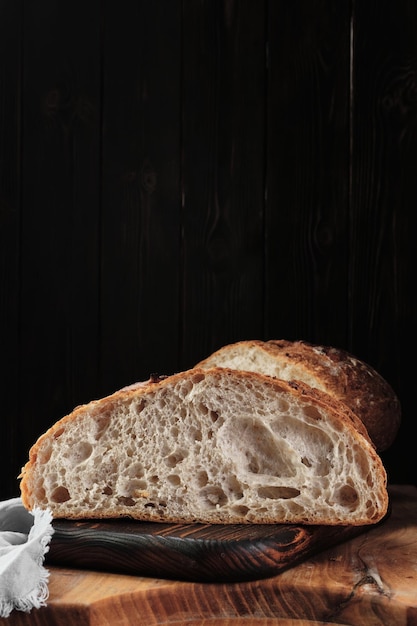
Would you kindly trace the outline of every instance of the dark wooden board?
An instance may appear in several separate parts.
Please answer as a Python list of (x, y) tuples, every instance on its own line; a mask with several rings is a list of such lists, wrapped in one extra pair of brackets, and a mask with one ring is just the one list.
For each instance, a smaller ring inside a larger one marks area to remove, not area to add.
[(178, 525), (121, 520), (85, 521), (55, 520), (53, 524), (55, 530), (47, 558), (48, 563), (54, 565), (162, 578), (203, 582), (233, 582), (265, 578), (287, 569), (321, 551), (369, 530), (369, 526), (355, 527), (304, 526), (300, 525), (212, 525), (197, 524)]

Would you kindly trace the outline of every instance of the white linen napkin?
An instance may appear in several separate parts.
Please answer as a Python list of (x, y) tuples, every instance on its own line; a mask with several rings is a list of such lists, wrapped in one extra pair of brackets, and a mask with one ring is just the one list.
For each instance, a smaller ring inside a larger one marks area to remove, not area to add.
[(0, 617), (8, 617), (14, 609), (29, 613), (32, 608), (39, 608), (46, 605), (49, 593), (48, 589), (49, 571), (44, 568), (43, 564), (53, 532), (52, 521), (52, 515), (49, 509), (45, 510), (35, 508), (32, 512), (26, 511), (20, 497), (0, 502)]

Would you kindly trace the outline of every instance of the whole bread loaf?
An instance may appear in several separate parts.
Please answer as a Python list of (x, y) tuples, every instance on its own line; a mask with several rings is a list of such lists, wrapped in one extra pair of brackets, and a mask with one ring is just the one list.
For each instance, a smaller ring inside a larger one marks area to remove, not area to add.
[(346, 351), (337, 348), (318, 345), (303, 341), (273, 340), (266, 341), (256, 340), (238, 342), (224, 346), (196, 365), (199, 368), (224, 367), (258, 372), (289, 381), (294, 380), (302, 381), (331, 395), (334, 399), (344, 402), (361, 420), (366, 427), (369, 435), (379, 453), (386, 450), (393, 442), (397, 434), (401, 420), (401, 409), (399, 399), (389, 384), (375, 369)]
[(242, 372), (227, 368), (193, 369), (158, 380), (132, 386), (77, 408), (46, 431), (32, 447), (21, 477), (21, 498), (27, 509), (50, 507), (54, 518), (112, 518), (128, 516), (138, 520), (180, 523), (284, 523), (361, 525), (377, 523), (387, 513), (388, 499), (384, 467), (361, 421), (343, 404), (333, 401), (330, 396), (301, 383), (292, 384), (253, 372)]

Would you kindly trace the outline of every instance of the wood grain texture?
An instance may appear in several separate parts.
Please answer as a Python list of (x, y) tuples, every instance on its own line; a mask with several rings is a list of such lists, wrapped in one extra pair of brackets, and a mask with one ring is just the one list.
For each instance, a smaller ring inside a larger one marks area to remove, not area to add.
[(415, 35), (417, 26), (417, 4), (408, 0), (402, 0), (394, 5), (386, 0), (378, 3), (372, 1), (355, 3), (353, 17), (352, 103), (352, 173), (350, 223), (351, 236), (349, 245), (351, 304), (351, 346), (355, 354), (373, 364), (376, 369), (389, 380), (401, 399), (404, 417), (403, 426), (394, 445), (382, 458), (391, 472), (415, 475), (413, 441), (407, 420), (407, 409), (414, 396), (414, 381), (401, 346), (409, 346), (412, 351), (417, 343), (411, 327), (415, 320), (414, 305), (406, 305), (406, 301), (417, 303), (414, 269), (417, 258), (417, 248), (408, 233), (417, 231), (417, 213), (414, 208), (417, 195), (417, 40)]
[(9, 471), (4, 474), (0, 489), (5, 493), (13, 493), (17, 474), (20, 470), (18, 458), (21, 453), (20, 443), (13, 425), (17, 420), (16, 401), (19, 391), (20, 357), (18, 348), (20, 339), (19, 308), (19, 288), (21, 244), (20, 240), (21, 218), (21, 120), (20, 116), (21, 98), (21, 76), (22, 60), (21, 56), (22, 36), (21, 30), (22, 10), (22, 2), (18, 0), (12, 3), (5, 0), (0, 0), (0, 202), (0, 344), (4, 362), (8, 365), (2, 368), (2, 390), (8, 390), (4, 397), (4, 415), (12, 416), (11, 423), (3, 422), (5, 429), (0, 440), (0, 457), (9, 461)]
[(264, 94), (266, 75), (265, 19), (265, 2), (212, 2), (185, 0), (183, 16), (182, 177), (183, 264), (182, 271), (182, 367), (192, 367), (197, 361), (194, 355), (205, 355), (226, 342), (226, 338), (234, 340), (263, 333), (264, 292), (263, 287), (264, 239), (264, 143), (265, 125)]
[[(24, 3), (22, 27), (22, 90), (21, 94), (22, 140), (22, 202), (20, 240), (19, 312), (20, 336), (18, 351), (20, 360), (18, 417), (20, 449), (14, 461), (20, 467), (24, 463), (28, 448), (39, 435), (39, 423), (34, 416), (34, 398), (38, 410), (49, 423), (82, 401), (95, 396), (97, 387), (99, 241), (97, 228), (99, 201), (96, 191), (99, 180), (99, 94), (99, 26), (96, 21), (99, 0), (94, 0), (87, 5), (76, 0), (68, 13), (51, 0), (41, 0), (37, 4)], [(82, 7), (82, 20), (77, 13)]]
[(147, 380), (151, 373), (169, 374), (179, 369), (178, 349), (180, 332), (179, 320), (181, 258), (181, 199), (180, 195), (181, 125), (181, 1), (150, 2), (142, 1), (124, 3), (123, 9), (111, 2), (102, 3), (103, 136), (102, 140), (101, 287), (101, 388), (107, 393), (138, 380)]
[(270, 626), (270, 620), (277, 624), (304, 626), (323, 623), (356, 626), (416, 626), (417, 620), (417, 488), (409, 486), (392, 486), (390, 492), (393, 513), (386, 522), (364, 534), (330, 549), (276, 576), (262, 580), (234, 583), (191, 583), (90, 571), (51, 567), (49, 606), (28, 614), (15, 612), (6, 620), (0, 620), (6, 626), (115, 626), (126, 626), (136, 623), (146, 626), (159, 626), (171, 624), (225, 626), (242, 624), (246, 626)]
[(53, 525), (55, 530), (47, 560), (49, 564), (145, 576), (202, 582), (233, 582), (270, 577), (308, 558), (324, 549), (367, 531), (367, 527), (337, 527), (286, 525), (224, 525), (144, 523), (124, 520), (80, 521), (56, 520)]
[(319, 337), (322, 344), (345, 345), (348, 327), (348, 280), (346, 231), (348, 226), (349, 144), (349, 77), (350, 1), (344, 0), (336, 4), (330, 0), (314, 0), (298, 4), (296, 12), (292, 4), (270, 1), (268, 19), (268, 86), (267, 98), (268, 124), (266, 145), (267, 155), (266, 185), (267, 199), (265, 219), (267, 237), (266, 248), (265, 286), (267, 297), (266, 318), (266, 334), (269, 338), (280, 337), (292, 339)]

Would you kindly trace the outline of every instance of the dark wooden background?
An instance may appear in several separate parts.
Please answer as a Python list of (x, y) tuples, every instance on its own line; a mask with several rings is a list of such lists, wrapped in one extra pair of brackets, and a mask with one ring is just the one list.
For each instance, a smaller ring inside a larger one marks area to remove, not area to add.
[(0, 0), (0, 295), (2, 499), (19, 494), (17, 475), (38, 435), (76, 405), (104, 395), (155, 372), (168, 373), (188, 368), (222, 345), (239, 339), (298, 338), (345, 348), (374, 366), (392, 385), (403, 403), (403, 424), (397, 440), (383, 458), (392, 483), (416, 483), (415, 436), (416, 337), (417, 113), (417, 3), (413, 0), (197, 0), (71, 0)]

